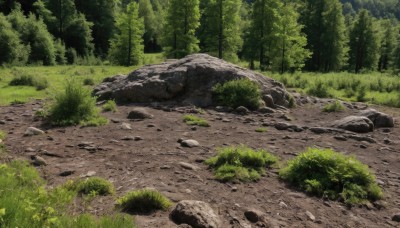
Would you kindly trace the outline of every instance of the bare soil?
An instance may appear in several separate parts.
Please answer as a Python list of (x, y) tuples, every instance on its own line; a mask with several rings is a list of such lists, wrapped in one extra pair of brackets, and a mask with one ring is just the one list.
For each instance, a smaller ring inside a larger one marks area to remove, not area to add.
[[(211, 205), (224, 221), (222, 227), (257, 227), (246, 220), (244, 213), (249, 208), (258, 209), (279, 221), (283, 227), (399, 227), (400, 223), (391, 221), (393, 215), (400, 212), (400, 110), (386, 107), (374, 107), (395, 117), (396, 127), (389, 129), (378, 129), (368, 135), (378, 143), (359, 142), (352, 139), (341, 141), (333, 138), (341, 133), (315, 134), (308, 130), (301, 132), (279, 131), (272, 126), (277, 122), (287, 122), (309, 127), (326, 126), (335, 120), (358, 112), (366, 106), (358, 103), (357, 108), (335, 113), (322, 113), (323, 101), (291, 109), (287, 114), (293, 121), (286, 121), (281, 118), (282, 113), (268, 114), (253, 113), (244, 116), (231, 113), (223, 113), (207, 108), (204, 114), (195, 114), (209, 121), (212, 127), (195, 127), (186, 125), (182, 120), (183, 114), (197, 111), (192, 107), (138, 105), (120, 106), (117, 113), (102, 113), (111, 120), (108, 125), (100, 127), (82, 127), (78, 126), (55, 128), (34, 117), (35, 111), (43, 106), (41, 100), (28, 104), (0, 107), (0, 120), (4, 121), (0, 129), (9, 134), (5, 141), (10, 159), (21, 158), (29, 160), (32, 155), (39, 155), (47, 161), (48, 165), (37, 168), (50, 186), (57, 186), (71, 179), (76, 179), (92, 175), (103, 177), (113, 182), (117, 190), (116, 196), (95, 198), (89, 205), (82, 206), (82, 200), (77, 199), (70, 212), (74, 214), (87, 212), (99, 215), (113, 213), (115, 198), (129, 191), (148, 187), (157, 189), (174, 202), (185, 199), (205, 201)], [(268, 170), (258, 183), (220, 183), (213, 178), (213, 172), (202, 162), (215, 154), (218, 147), (243, 144), (253, 148), (264, 148), (279, 157), (282, 162), (292, 158), (309, 147), (331, 148), (349, 155), (354, 155), (373, 170), (384, 192), (384, 199), (369, 205), (347, 207), (343, 203), (330, 201), (306, 195), (287, 185), (278, 178), (278, 168)], [(149, 215), (135, 215), (138, 227), (177, 227), (169, 218), (170, 211), (153, 213)], [(126, 118), (133, 107), (145, 107), (155, 118), (141, 121), (131, 121)], [(180, 138), (197, 140), (202, 146), (193, 148), (184, 148), (177, 142)], [(24, 137), (25, 130), (32, 125), (46, 131), (44, 135)], [(178, 162), (186, 162), (198, 166), (199, 170), (189, 170), (180, 166)], [(127, 136), (140, 136), (143, 140), (122, 140)], [(254, 130), (264, 125), (268, 128), (267, 132), (259, 133)], [(121, 123), (130, 123), (132, 130), (122, 129)], [(311, 212), (315, 217), (315, 221), (311, 221), (305, 211)], [(73, 174), (65, 177), (59, 175), (67, 170)]]

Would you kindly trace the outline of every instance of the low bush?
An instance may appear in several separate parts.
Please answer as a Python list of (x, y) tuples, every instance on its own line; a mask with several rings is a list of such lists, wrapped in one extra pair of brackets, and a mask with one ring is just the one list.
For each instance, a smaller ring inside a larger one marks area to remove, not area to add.
[(339, 101), (335, 101), (335, 102), (328, 104), (325, 106), (324, 105), (323, 111), (326, 112), (337, 112), (342, 111), (346, 109), (344, 105)]
[(281, 178), (296, 186), (310, 194), (326, 197), (333, 200), (339, 199), (348, 204), (357, 204), (369, 200), (373, 201), (382, 198), (382, 191), (376, 183), (375, 176), (369, 171), (368, 166), (363, 164), (355, 158), (351, 156), (346, 156), (329, 149), (308, 148), (306, 151), (288, 162), (286, 167), (280, 170), (279, 174)]
[(25, 73), (18, 73), (18, 75), (13, 78), (9, 83), (10, 86), (31, 86), (35, 87), (38, 91), (48, 88), (49, 84), (47, 80), (47, 79), (35, 76)]
[(199, 117), (192, 115), (185, 115), (183, 118), (185, 123), (189, 125), (195, 125), (204, 127), (208, 127), (210, 126), (208, 122), (206, 121), (208, 120), (205, 120)]
[(217, 84), (213, 89), (213, 97), (217, 104), (224, 106), (235, 108), (240, 106), (244, 106), (250, 109), (256, 109), (259, 107), (261, 98), (261, 93), (259, 88), (256, 82), (251, 81), (248, 79), (239, 79), (237, 80), (229, 81), (223, 84)]
[(307, 92), (309, 95), (321, 98), (328, 98), (333, 96), (329, 93), (328, 86), (326, 85), (321, 81), (316, 81), (314, 85), (309, 88)]
[(265, 168), (268, 167), (277, 162), (277, 158), (264, 150), (254, 150), (245, 146), (241, 145), (242, 146), (234, 147), (235, 146), (222, 148), (217, 149), (218, 155), (205, 161), (205, 163), (215, 170), (215, 175), (216, 179), (224, 182), (231, 181), (241, 181), (245, 182), (250, 181), (255, 181), (259, 180), (261, 175), (265, 172)]
[(158, 210), (166, 210), (172, 205), (171, 201), (164, 196), (159, 192), (155, 190), (145, 189), (129, 192), (124, 196), (117, 200), (117, 206), (123, 211), (131, 213), (149, 213)]
[(117, 106), (115, 101), (113, 100), (108, 100), (102, 107), (104, 112), (117, 112)]
[(95, 83), (93, 79), (91, 78), (85, 78), (83, 82), (84, 85), (87, 86), (91, 86), (95, 85)]
[(114, 194), (115, 190), (113, 184), (107, 180), (104, 179), (99, 177), (91, 177), (87, 179), (77, 182), (76, 185), (75, 190), (79, 193), (87, 195), (89, 194), (94, 195), (107, 195)]
[(96, 106), (96, 99), (91, 96), (91, 92), (85, 88), (80, 84), (73, 81), (67, 81), (64, 91), (59, 93), (55, 96), (55, 100), (51, 107), (50, 106), (49, 115), (50, 119), (53, 124), (62, 126), (80, 124), (80, 123), (87, 126), (95, 126), (107, 124), (107, 120), (99, 115), (99, 111)]

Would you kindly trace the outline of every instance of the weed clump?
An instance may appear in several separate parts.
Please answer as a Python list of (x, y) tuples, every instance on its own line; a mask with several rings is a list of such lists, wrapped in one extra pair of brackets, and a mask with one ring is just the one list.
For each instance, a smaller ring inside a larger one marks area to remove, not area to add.
[(346, 109), (344, 105), (339, 101), (335, 101), (334, 103), (328, 104), (325, 106), (324, 105), (323, 111), (326, 112), (337, 112), (342, 111)]
[(263, 133), (268, 131), (268, 129), (266, 128), (257, 128), (255, 131), (259, 133)]
[(67, 81), (64, 91), (59, 93), (55, 97), (55, 101), (50, 108), (49, 113), (49, 117), (53, 124), (63, 126), (71, 125), (80, 124), (87, 126), (97, 126), (106, 124), (107, 120), (99, 115), (99, 111), (96, 106), (96, 99), (92, 97), (90, 91), (86, 89), (81, 85), (73, 81)]
[(104, 112), (117, 112), (117, 106), (115, 101), (113, 100), (108, 100), (102, 107)]
[(95, 85), (95, 83), (93, 79), (91, 78), (85, 78), (83, 82), (83, 85), (87, 86), (91, 86)]
[(309, 148), (303, 153), (288, 162), (287, 166), (280, 170), (279, 174), (281, 178), (296, 186), (310, 194), (318, 196), (322, 196), (334, 200), (341, 200), (349, 205), (361, 203), (367, 200), (377, 200), (382, 198), (383, 193), (376, 183), (374, 175), (370, 173), (368, 166), (363, 164), (355, 158), (350, 156), (346, 156), (329, 149), (325, 149)]
[(321, 98), (327, 98), (332, 97), (328, 90), (328, 86), (321, 81), (317, 81), (314, 85), (309, 88), (307, 92), (309, 95)]
[(32, 75), (24, 73), (21, 73), (13, 78), (9, 83), (9, 86), (30, 86), (34, 87), (39, 91), (48, 88), (49, 84), (47, 80), (47, 79), (39, 77), (35, 77)]
[(208, 122), (206, 121), (208, 120), (205, 120), (199, 117), (192, 115), (185, 115), (183, 118), (185, 123), (189, 125), (195, 125), (204, 127), (208, 127), (210, 126)]
[(240, 106), (244, 106), (248, 108), (253, 110), (258, 108), (260, 104), (261, 97), (261, 93), (259, 88), (256, 82), (251, 81), (248, 79), (239, 79), (237, 80), (229, 81), (223, 84), (217, 84), (213, 89), (213, 95), (217, 103), (221, 105), (229, 107), (236, 108)]
[(113, 184), (109, 182), (109, 181), (99, 177), (91, 177), (87, 179), (77, 182), (76, 185), (75, 190), (79, 193), (87, 195), (89, 194), (94, 195), (109, 195), (114, 194), (115, 190)]
[(266, 151), (261, 149), (256, 151), (243, 145), (238, 147), (231, 147), (219, 148), (217, 151), (218, 155), (207, 160), (204, 162), (215, 170), (215, 175), (216, 179), (224, 182), (235, 181), (243, 181), (241, 182), (255, 181), (259, 180), (261, 176), (265, 172), (265, 168), (277, 162), (277, 158)]
[(123, 211), (131, 213), (149, 213), (158, 210), (166, 210), (172, 205), (171, 201), (164, 196), (159, 192), (155, 190), (145, 189), (129, 192), (121, 198), (117, 200), (117, 207), (121, 208)]

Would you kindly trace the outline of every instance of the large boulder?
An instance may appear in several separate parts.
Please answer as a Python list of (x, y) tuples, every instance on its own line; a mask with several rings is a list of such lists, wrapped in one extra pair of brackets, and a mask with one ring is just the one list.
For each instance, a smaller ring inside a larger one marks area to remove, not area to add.
[(282, 84), (261, 74), (235, 65), (206, 54), (193, 54), (179, 60), (172, 60), (156, 65), (146, 66), (135, 71), (126, 76), (118, 75), (110, 78), (106, 78), (103, 83), (96, 87), (93, 94), (100, 100), (113, 99), (120, 103), (139, 102), (137, 103), (173, 100), (180, 102), (190, 103), (197, 106), (204, 107), (213, 105), (212, 92), (212, 88), (219, 83), (224, 83), (231, 80), (247, 78), (258, 83), (262, 93), (262, 97), (268, 99), (265, 103), (271, 106), (278, 105), (288, 107), (290, 94), (287, 92)]
[(220, 227), (220, 220), (217, 214), (213, 210), (207, 203), (201, 201), (187, 200), (183, 200), (178, 203), (173, 210), (170, 215), (171, 219), (177, 224), (187, 224), (195, 228), (216, 228)]
[(358, 133), (365, 133), (372, 132), (374, 129), (374, 125), (372, 121), (366, 117), (360, 116), (349, 116), (339, 120), (335, 121), (332, 125), (332, 127), (338, 128)]
[(366, 109), (368, 110), (361, 111), (358, 116), (362, 116), (366, 117), (371, 120), (374, 124), (375, 128), (394, 127), (394, 118), (384, 113), (378, 111), (374, 109)]

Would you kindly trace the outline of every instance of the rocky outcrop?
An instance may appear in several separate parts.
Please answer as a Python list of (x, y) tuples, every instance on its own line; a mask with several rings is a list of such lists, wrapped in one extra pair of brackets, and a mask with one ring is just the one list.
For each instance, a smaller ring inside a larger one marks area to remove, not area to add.
[(220, 220), (217, 214), (213, 210), (207, 203), (201, 201), (187, 200), (183, 200), (178, 203), (170, 215), (171, 219), (177, 224), (187, 224), (195, 228), (216, 228), (220, 227)]
[(194, 54), (179, 60), (173, 60), (157, 65), (146, 66), (135, 71), (126, 76), (118, 75), (110, 78), (106, 78), (103, 83), (95, 88), (94, 93), (100, 100), (113, 99), (120, 103), (137, 102), (150, 102), (171, 100), (188, 103), (202, 107), (213, 105), (212, 88), (219, 83), (224, 83), (231, 80), (247, 78), (258, 83), (261, 90), (263, 99), (266, 105), (273, 108), (276, 105), (288, 107), (290, 94), (287, 92), (282, 84), (261, 74), (235, 65), (211, 56), (204, 54)]
[(374, 125), (372, 121), (366, 117), (360, 116), (349, 116), (339, 120), (335, 121), (332, 125), (332, 127), (338, 128), (358, 133), (365, 133), (372, 132), (374, 129)]
[(381, 128), (390, 127), (394, 127), (394, 118), (384, 113), (378, 111), (374, 109), (368, 109), (366, 110), (362, 111), (358, 114), (361, 116), (367, 117), (369, 119), (374, 123), (375, 128)]

